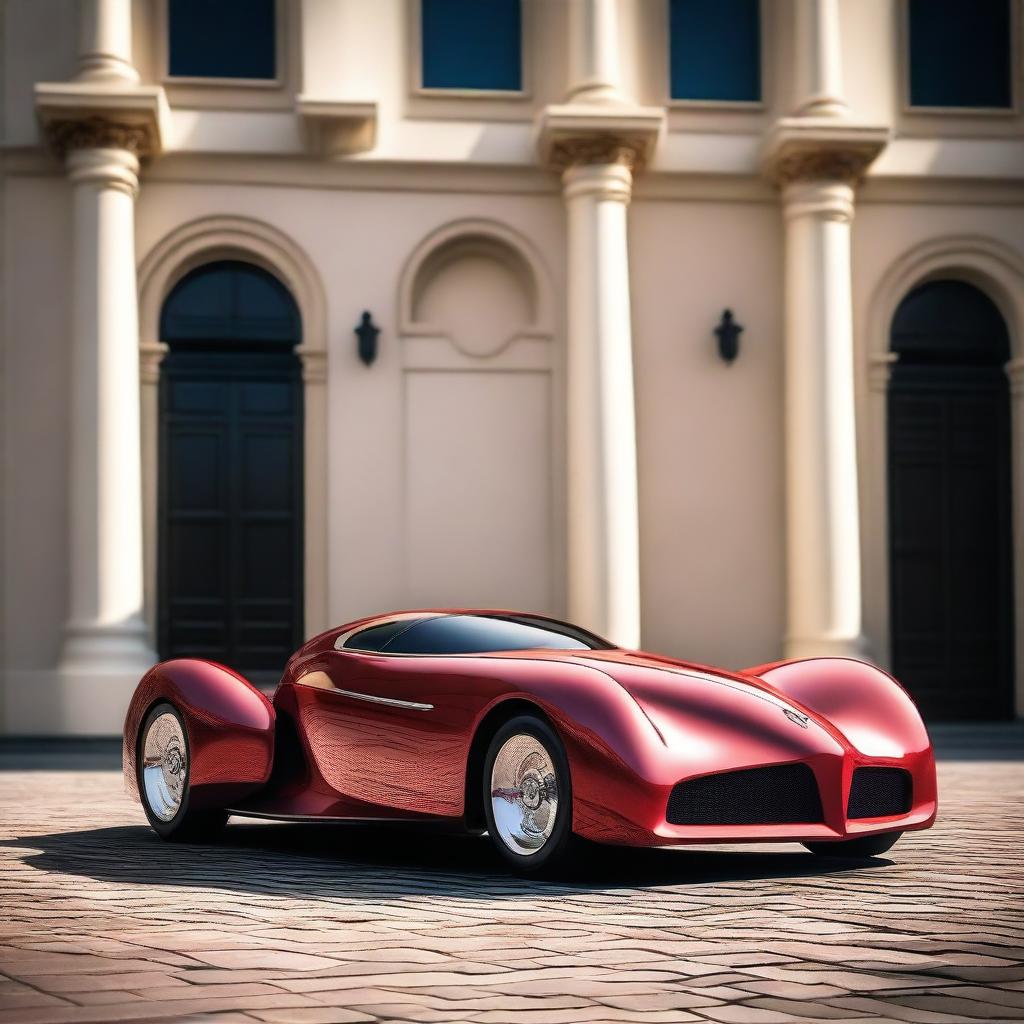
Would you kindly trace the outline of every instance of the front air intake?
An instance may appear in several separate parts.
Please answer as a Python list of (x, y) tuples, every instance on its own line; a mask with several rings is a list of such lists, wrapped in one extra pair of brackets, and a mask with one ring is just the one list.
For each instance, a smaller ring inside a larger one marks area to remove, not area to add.
[(848, 799), (847, 814), (848, 819), (859, 819), (907, 814), (912, 807), (912, 778), (908, 770), (892, 767), (861, 767), (854, 770)]
[(739, 825), (817, 823), (824, 819), (816, 778), (806, 764), (785, 764), (710, 775), (677, 784), (670, 794), (667, 811), (667, 823), (679, 825)]

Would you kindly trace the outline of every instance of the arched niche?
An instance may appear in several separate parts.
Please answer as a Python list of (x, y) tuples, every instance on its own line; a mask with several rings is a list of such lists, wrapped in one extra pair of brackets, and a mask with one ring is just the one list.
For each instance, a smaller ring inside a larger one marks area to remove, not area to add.
[(444, 338), (462, 354), (479, 359), (498, 356), (519, 339), (549, 339), (551, 335), (550, 310), (546, 270), (530, 242), (502, 224), (481, 220), (467, 220), (452, 223), (431, 234), (418, 246), (404, 268), (399, 295), (399, 325), (402, 336)]

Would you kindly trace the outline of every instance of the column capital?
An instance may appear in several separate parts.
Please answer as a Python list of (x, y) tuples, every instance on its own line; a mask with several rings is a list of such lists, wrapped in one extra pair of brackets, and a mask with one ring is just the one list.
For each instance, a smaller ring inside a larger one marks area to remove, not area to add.
[(799, 182), (824, 181), (841, 182), (852, 186), (858, 183), (888, 142), (889, 132), (886, 127), (860, 124), (832, 118), (793, 117), (779, 120), (766, 138), (760, 154), (761, 170), (769, 180), (782, 187)]
[(540, 114), (534, 131), (538, 156), (543, 165), (558, 171), (580, 165), (617, 164), (635, 172), (645, 166), (652, 156), (665, 122), (664, 109), (623, 105), (602, 107), (584, 104), (548, 105)]
[(642, 165), (643, 141), (625, 136), (597, 135), (561, 139), (553, 144), (548, 155), (550, 167), (562, 172), (573, 167), (589, 165), (618, 165), (632, 171)]
[(149, 139), (147, 129), (141, 125), (94, 116), (80, 119), (51, 120), (46, 126), (47, 136), (51, 145), (58, 155), (66, 157), (75, 150), (98, 149), (124, 150), (138, 158), (148, 153)]
[(65, 83), (38, 83), (35, 88), (36, 111), (44, 136), (55, 151), (62, 157), (74, 149), (95, 148), (113, 148), (125, 150), (140, 158), (155, 155), (161, 151), (168, 136), (169, 110), (163, 88), (153, 86), (129, 86), (117, 88), (76, 81)]

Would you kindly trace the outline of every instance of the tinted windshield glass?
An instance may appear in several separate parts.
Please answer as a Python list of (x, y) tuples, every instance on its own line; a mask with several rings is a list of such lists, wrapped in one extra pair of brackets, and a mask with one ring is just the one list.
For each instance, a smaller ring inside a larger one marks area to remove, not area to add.
[(430, 654), (454, 654), (533, 649), (585, 650), (607, 645), (582, 631), (537, 619), (515, 619), (486, 616), (452, 615), (418, 621), (380, 649), (385, 653)]
[(378, 624), (369, 627), (354, 634), (344, 643), (344, 648), (377, 652), (401, 632), (420, 620), (406, 618)]

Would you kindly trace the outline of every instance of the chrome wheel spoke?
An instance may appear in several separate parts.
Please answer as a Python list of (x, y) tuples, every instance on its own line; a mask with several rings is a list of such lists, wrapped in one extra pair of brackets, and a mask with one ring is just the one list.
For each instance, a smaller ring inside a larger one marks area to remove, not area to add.
[(491, 773), (490, 797), (495, 826), (501, 839), (510, 850), (522, 855), (531, 855), (542, 849), (552, 835), (558, 814), (558, 788), (553, 759), (542, 742), (530, 734), (520, 733), (510, 737), (499, 749)]
[(153, 814), (162, 821), (170, 821), (177, 814), (183, 799), (188, 770), (185, 741), (180, 722), (176, 716), (170, 713), (159, 714), (151, 723), (144, 738), (142, 754), (142, 774), (146, 801)]

